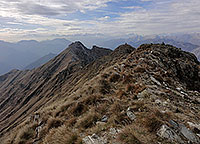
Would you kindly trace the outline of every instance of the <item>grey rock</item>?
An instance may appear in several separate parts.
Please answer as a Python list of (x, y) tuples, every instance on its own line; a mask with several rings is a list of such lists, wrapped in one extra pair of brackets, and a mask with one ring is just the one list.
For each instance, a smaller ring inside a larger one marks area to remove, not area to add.
[(103, 122), (99, 121), (95, 123), (98, 125), (105, 125), (106, 123), (107, 122)]
[(184, 126), (186, 125), (180, 124), (180, 133), (191, 142), (196, 143), (194, 144), (199, 144), (200, 142), (199, 138), (191, 131), (187, 128)]
[(156, 82), (156, 84), (161, 86), (161, 83), (153, 77), (151, 75), (150, 78), (155, 84)]
[(188, 125), (192, 128), (198, 128), (196, 129), (200, 130), (200, 124), (195, 124), (191, 122), (187, 122)]
[(119, 133), (121, 131), (118, 129), (114, 128), (110, 128), (110, 132), (108, 132), (112, 135), (115, 135)]
[(169, 122), (172, 126), (174, 129), (178, 129), (179, 128), (179, 124), (176, 122), (172, 120), (169, 121)]
[(138, 99), (142, 99), (146, 97), (148, 97), (149, 93), (147, 89), (143, 90), (141, 93), (140, 92), (137, 96)]
[(108, 121), (108, 117), (105, 115), (104, 115), (101, 120), (101, 122), (107, 122)]
[(127, 111), (127, 116), (132, 120), (134, 120), (136, 117), (134, 113), (130, 111)]
[(162, 125), (160, 129), (157, 133), (157, 135), (163, 138), (169, 139), (169, 140), (178, 142), (179, 143), (183, 143), (182, 139), (174, 132), (171, 128), (164, 124), (165, 125)]
[(106, 144), (107, 143), (107, 139), (102, 137), (97, 136), (99, 135), (94, 134), (91, 136), (86, 136), (86, 137), (82, 139), (85, 144)]
[(155, 99), (155, 103), (158, 105), (161, 105), (162, 103), (162, 101), (158, 99), (156, 101)]

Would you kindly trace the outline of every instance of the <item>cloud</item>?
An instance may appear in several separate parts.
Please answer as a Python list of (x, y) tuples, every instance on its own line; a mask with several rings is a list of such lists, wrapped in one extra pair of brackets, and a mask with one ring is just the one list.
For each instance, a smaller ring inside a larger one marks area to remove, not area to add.
[(55, 11), (57, 10), (50, 7), (44, 5), (32, 3), (20, 3), (16, 5), (18, 6), (17, 7), (22, 13), (30, 15), (40, 15), (49, 16), (56, 15), (60, 14), (59, 11)]
[[(147, 35), (152, 34), (170, 33), (179, 32), (200, 32), (200, 11), (199, 13), (200, 5), (200, 0), (180, 0), (169, 0), (134, 0), (134, 2), (123, 0), (50, 0), (0, 0), (0, 39), (14, 40), (27, 38), (28, 39), (42, 39), (60, 36), (69, 36), (74, 37), (78, 35), (95, 35), (96, 33), (113, 37), (122, 37), (134, 33)], [(135, 4), (136, 1), (140, 4)]]
[(61, 14), (72, 13), (76, 11), (82, 11), (93, 10), (98, 8), (107, 6), (106, 3), (112, 1), (116, 1), (114, 0), (66, 0), (25, 0), (15, 0), (9, 1), (11, 0), (3, 0), (1, 3), (10, 7), (11, 6), (15, 7), (17, 10), (25, 14), (36, 15), (46, 16), (51, 15), (57, 15)]
[(96, 20), (105, 21), (107, 20), (110, 19), (110, 16), (106, 16), (99, 18)]
[(129, 9), (141, 9), (143, 7), (139, 6), (130, 6), (128, 7), (124, 7), (122, 8)]

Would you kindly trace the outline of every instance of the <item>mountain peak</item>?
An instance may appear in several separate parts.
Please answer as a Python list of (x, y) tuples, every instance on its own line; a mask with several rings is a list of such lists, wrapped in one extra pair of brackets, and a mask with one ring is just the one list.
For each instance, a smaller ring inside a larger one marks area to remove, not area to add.
[(73, 42), (73, 43), (69, 45), (69, 48), (75, 49), (73, 48), (80, 49), (87, 49), (80, 41), (77, 41)]
[(124, 44), (119, 46), (114, 50), (113, 55), (121, 55), (126, 53), (130, 53), (134, 50), (136, 49), (130, 45), (126, 43)]

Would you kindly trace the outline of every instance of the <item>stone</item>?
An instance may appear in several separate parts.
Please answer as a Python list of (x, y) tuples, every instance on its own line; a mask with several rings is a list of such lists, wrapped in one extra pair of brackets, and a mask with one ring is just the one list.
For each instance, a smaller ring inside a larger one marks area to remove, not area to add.
[(179, 91), (181, 91), (181, 88), (177, 87), (176, 89)]
[(164, 101), (163, 103), (163, 107), (164, 105), (165, 107), (168, 106), (168, 102), (166, 101)]
[(110, 132), (108, 132), (112, 135), (115, 135), (119, 133), (121, 131), (115, 128), (110, 128)]
[(179, 124), (173, 120), (169, 120), (169, 124), (175, 129), (178, 129), (179, 128)]
[(127, 116), (132, 120), (134, 120), (136, 117), (134, 113), (130, 111), (127, 111)]
[(187, 128), (186, 129), (185, 125), (181, 124), (179, 125), (180, 129), (180, 133), (191, 142), (196, 143), (198, 143), (199, 144), (200, 142), (199, 138), (197, 137), (196, 136), (194, 133)]
[(188, 125), (193, 128), (194, 127), (196, 127), (200, 129), (200, 124), (198, 125), (191, 122), (187, 122)]
[(150, 75), (150, 79), (155, 83), (160, 86), (161, 86), (161, 83), (153, 77), (151, 76)]
[(34, 122), (39, 122), (40, 115), (37, 113), (34, 115)]
[(102, 137), (97, 136), (99, 135), (94, 134), (91, 136), (86, 136), (86, 137), (82, 139), (85, 144), (106, 144), (107, 143), (107, 139)]
[(200, 134), (198, 134), (197, 135), (200, 139)]
[(101, 120), (101, 122), (107, 122), (108, 121), (108, 117), (105, 115), (104, 115)]
[(157, 135), (163, 138), (170, 139), (168, 140), (175, 141), (181, 143), (183, 143), (182, 139), (174, 132), (171, 128), (164, 124), (164, 126), (163, 124), (157, 133)]
[(95, 123), (98, 125), (105, 125), (106, 123), (107, 122), (103, 122), (99, 121)]
[(158, 99), (156, 101), (155, 99), (155, 103), (158, 105), (161, 105), (162, 103), (162, 101)]
[(149, 94), (147, 90), (146, 89), (144, 90), (140, 93), (137, 95), (138, 100), (139, 99), (142, 99), (146, 97), (148, 97)]
[(196, 98), (196, 100), (200, 105), (200, 98)]
[(85, 144), (94, 144), (94, 141), (92, 140), (90, 136), (86, 136), (86, 137), (82, 139)]

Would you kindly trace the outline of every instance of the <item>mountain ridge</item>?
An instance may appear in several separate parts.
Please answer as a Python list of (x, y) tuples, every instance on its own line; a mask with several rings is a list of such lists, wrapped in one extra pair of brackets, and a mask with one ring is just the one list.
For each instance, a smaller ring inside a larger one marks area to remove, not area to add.
[[(54, 87), (53, 82), (58, 77), (64, 73), (64, 75), (70, 75), (73, 70), (73, 66), (76, 65), (77, 70), (88, 64), (89, 60), (93, 60), (99, 56), (100, 55), (105, 55), (111, 51), (109, 50), (105, 50), (105, 53), (101, 54), (97, 54), (97, 57), (96, 57), (92, 55), (87, 55), (88, 57), (84, 59), (83, 55), (81, 55), (85, 52), (79, 52), (76, 56), (76, 53), (71, 54), (70, 51), (75, 48), (73, 47), (72, 49), (73, 44), (70, 46), (64, 51), (46, 64), (34, 70), (30, 71), (17, 71), (17, 73), (14, 79), (15, 80), (5, 80), (2, 82), (3, 90), (1, 86), (0, 92), (4, 95), (1, 96), (2, 98), (7, 97), (4, 101), (0, 103), (1, 110), (0, 111), (1, 115), (0, 124), (5, 123), (4, 119), (1, 118), (5, 117), (9, 118), (12, 115), (18, 111), (20, 111), (21, 107), (27, 104), (30, 100), (31, 99), (43, 91), (48, 91), (48, 89), (44, 87), (49, 83), (50, 87)], [(9, 110), (3, 112), (4, 109), (3, 108), (8, 102), (11, 98), (11, 97), (16, 95), (18, 96), (14, 98), (13, 102), (15, 101), (16, 104), (14, 109), (9, 112), (7, 111)], [(11, 88), (7, 91), (7, 85), (11, 84), (9, 83), (13, 83)], [(28, 110), (32, 104), (33, 106), (33, 103), (28, 106), (26, 106)], [(48, 95), (49, 92), (44, 92), (47, 93), (43, 95)], [(35, 102), (36, 102), (42, 98), (38, 98)], [(12, 87), (16, 87), (13, 91)], [(23, 95), (27, 95), (25, 99)], [(1, 78), (5, 76), (1, 76)], [(89, 49), (86, 50), (90, 51)], [(2, 133), (2, 128), (1, 131)]]
[[(20, 94), (26, 96), (19, 104), (15, 104), (15, 109), (21, 106), (21, 110), (11, 112), (10, 115), (6, 115), (6, 104), (0, 103), (0, 114), (5, 117), (0, 119), (0, 124), (5, 126), (1, 131), (2, 137), (6, 142), (19, 143), (62, 143), (70, 140), (70, 143), (84, 143), (88, 144), (91, 142), (100, 143), (104, 140), (110, 143), (144, 143), (153, 144), (158, 142), (163, 143), (184, 143), (190, 142), (196, 144), (200, 142), (198, 135), (199, 116), (200, 103), (199, 99), (200, 93), (200, 64), (194, 54), (187, 52), (168, 44), (144, 44), (137, 48), (125, 44), (118, 47), (113, 51), (96, 47), (92, 49), (87, 49), (81, 42), (75, 42), (59, 55), (44, 65), (33, 71), (14, 71), (4, 77), (0, 77), (3, 80), (0, 84), (0, 92), (5, 91), (9, 95), (8, 91), (14, 92), (9, 94), (20, 96), (19, 90), (25, 92)], [(9, 86), (13, 82), (14, 89), (2, 88), (2, 84), (7, 82)], [(11, 97), (6, 101), (15, 102)], [(26, 84), (24, 81), (28, 79), (31, 80)], [(26, 87), (20, 89), (20, 85)], [(5, 119), (8, 123), (3, 123)], [(30, 133), (30, 137), (25, 136)], [(11, 131), (15, 129), (16, 133)], [(34, 80), (34, 83), (29, 83)]]

